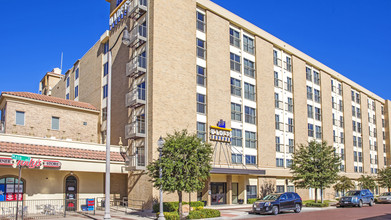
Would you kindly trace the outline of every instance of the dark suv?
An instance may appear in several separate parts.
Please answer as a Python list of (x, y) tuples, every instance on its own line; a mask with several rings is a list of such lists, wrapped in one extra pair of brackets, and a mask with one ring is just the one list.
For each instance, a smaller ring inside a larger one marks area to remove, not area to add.
[(253, 213), (261, 214), (264, 213), (271, 213), (276, 216), (279, 212), (288, 210), (292, 210), (298, 213), (301, 211), (302, 205), (302, 200), (300, 196), (296, 193), (292, 192), (287, 192), (285, 193), (280, 193), (270, 194), (266, 196), (261, 200), (254, 202), (252, 209)]
[(365, 204), (369, 204), (369, 206), (373, 206), (374, 202), (374, 197), (371, 191), (367, 189), (363, 189), (365, 190), (352, 190), (348, 192), (341, 198), (339, 203), (340, 205), (340, 207), (351, 206), (355, 206), (362, 207), (364, 203)]

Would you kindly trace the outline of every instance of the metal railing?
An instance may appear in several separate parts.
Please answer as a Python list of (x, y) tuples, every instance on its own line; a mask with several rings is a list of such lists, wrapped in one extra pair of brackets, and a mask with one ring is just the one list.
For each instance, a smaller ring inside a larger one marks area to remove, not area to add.
[(276, 57), (274, 57), (273, 60), (274, 65), (280, 67), (281, 67), (282, 60)]

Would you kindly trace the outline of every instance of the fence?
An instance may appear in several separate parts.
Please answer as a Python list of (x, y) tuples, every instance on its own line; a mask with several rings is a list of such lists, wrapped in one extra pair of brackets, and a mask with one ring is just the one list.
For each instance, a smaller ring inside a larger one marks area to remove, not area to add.
[(90, 214), (94, 214), (97, 207), (96, 200), (95, 198), (89, 198), (87, 199), (63, 199), (27, 200), (19, 201), (19, 207), (17, 211), (16, 201), (4, 201), (0, 202), (0, 219), (12, 219), (16, 218), (17, 212), (20, 219), (27, 218), (27, 219), (46, 218), (52, 218), (56, 216), (66, 216), (67, 212), (87, 212)]

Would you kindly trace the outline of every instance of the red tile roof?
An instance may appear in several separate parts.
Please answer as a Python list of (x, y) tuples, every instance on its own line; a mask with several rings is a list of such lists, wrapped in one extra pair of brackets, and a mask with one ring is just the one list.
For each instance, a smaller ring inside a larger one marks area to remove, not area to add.
[(58, 104), (59, 104), (76, 107), (97, 111), (98, 109), (94, 106), (88, 103), (71, 100), (68, 100), (60, 98), (49, 96), (34, 93), (26, 92), (2, 92), (2, 95), (9, 95), (27, 98), (42, 101)]
[[(86, 159), (97, 160), (101, 160), (106, 161), (106, 152), (104, 151), (92, 150), (82, 149), (63, 147), (49, 146), (28, 144), (18, 143), (4, 142), (0, 142), (0, 152), (9, 153), (36, 155), (72, 158)], [(111, 152), (110, 155), (111, 161), (117, 161), (124, 162), (123, 158), (119, 152)]]

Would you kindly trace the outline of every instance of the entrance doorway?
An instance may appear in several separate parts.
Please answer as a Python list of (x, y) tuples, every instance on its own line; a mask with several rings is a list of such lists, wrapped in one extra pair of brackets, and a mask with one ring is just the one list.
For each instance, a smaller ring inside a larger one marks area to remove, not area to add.
[(238, 183), (232, 183), (232, 202), (233, 204), (237, 204), (238, 202)]
[(77, 181), (76, 177), (72, 176), (70, 176), (66, 178), (66, 182), (65, 186), (66, 186), (65, 192), (66, 196), (66, 210), (69, 211), (76, 211), (77, 205)]
[(226, 183), (211, 183), (211, 204), (213, 205), (217, 205), (226, 204)]

